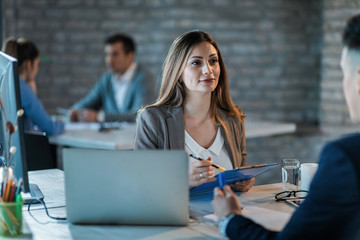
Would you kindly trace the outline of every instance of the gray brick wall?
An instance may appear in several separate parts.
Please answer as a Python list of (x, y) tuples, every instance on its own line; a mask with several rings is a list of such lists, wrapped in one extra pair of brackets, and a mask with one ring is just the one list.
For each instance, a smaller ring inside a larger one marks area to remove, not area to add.
[(132, 35), (138, 44), (137, 60), (148, 67), (155, 76), (159, 78), (162, 63), (173, 39), (181, 33), (193, 29), (201, 29), (210, 33), (218, 42), (228, 67), (232, 95), (235, 102), (252, 118), (289, 121), (310, 124), (318, 122), (319, 78), (321, 31), (321, 1), (301, 0), (277, 0), (265, 1), (243, 0), (182, 1), (170, 0), (149, 0), (125, 1), (105, 0), (101, 1), (89, 0), (4, 0), (4, 37), (13, 36), (24, 36), (34, 41), (40, 48), (42, 55), (51, 59), (51, 63), (41, 63), (38, 77), (39, 95), (49, 112), (54, 113), (57, 107), (68, 107), (87, 93), (105, 69), (103, 54), (103, 39), (110, 34), (119, 31)]
[[(3, 0), (4, 38), (11, 36), (24, 36), (34, 41), (39, 47), (43, 56), (49, 57), (52, 61), (41, 63), (38, 77), (39, 95), (49, 112), (54, 113), (57, 107), (68, 107), (81, 97), (85, 95), (105, 69), (103, 54), (103, 40), (110, 34), (120, 31), (134, 36), (138, 46), (137, 60), (148, 67), (156, 78), (160, 76), (161, 66), (171, 42), (182, 32), (193, 29), (201, 29), (209, 32), (217, 41), (224, 56), (228, 69), (233, 100), (248, 114), (247, 120), (261, 119), (291, 121), (309, 126), (320, 121), (322, 132), (312, 128), (290, 135), (252, 139), (247, 140), (248, 164), (278, 162), (283, 158), (297, 158), (303, 162), (316, 162), (321, 149), (325, 142), (347, 132), (355, 131), (359, 126), (349, 124), (349, 119), (341, 88), (341, 72), (339, 66), (341, 48), (341, 33), (346, 19), (352, 15), (360, 12), (360, 4), (358, 0), (274, 0), (267, 1), (253, 0), (214, 0), (210, 1), (176, 0), (101, 0)], [(257, 177), (257, 184), (279, 182), (281, 174), (279, 168)]]
[[(297, 159), (302, 163), (311, 163), (318, 162), (321, 151), (325, 144), (333, 139), (341, 137), (344, 133), (327, 132), (323, 132), (311, 127), (312, 128), (302, 128), (301, 130), (294, 134), (248, 139), (247, 144), (248, 162), (249, 164), (272, 163), (277, 163), (281, 164), (281, 160), (287, 158), (293, 158)], [(281, 182), (281, 168), (280, 166), (261, 175), (256, 178), (256, 184), (264, 184)], [(350, 131), (342, 131), (345, 132), (352, 132)]]

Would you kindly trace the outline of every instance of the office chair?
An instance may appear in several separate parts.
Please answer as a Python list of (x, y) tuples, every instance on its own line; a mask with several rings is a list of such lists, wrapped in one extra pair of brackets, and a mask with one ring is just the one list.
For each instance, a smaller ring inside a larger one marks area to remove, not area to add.
[(27, 171), (38, 170), (56, 168), (56, 152), (53, 148), (49, 143), (48, 137), (45, 132), (29, 131), (25, 131), (24, 137), (26, 153), (27, 167)]

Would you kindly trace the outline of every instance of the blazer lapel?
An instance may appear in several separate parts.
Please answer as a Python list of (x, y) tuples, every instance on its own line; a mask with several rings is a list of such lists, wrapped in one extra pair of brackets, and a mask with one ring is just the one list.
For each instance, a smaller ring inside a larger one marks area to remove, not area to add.
[(168, 128), (169, 141), (169, 145), (170, 149), (184, 149), (185, 145), (184, 121), (184, 119), (183, 112), (181, 107), (176, 108), (172, 108), (170, 107), (167, 112), (169, 116), (166, 120)]
[(217, 119), (217, 121), (220, 125), (220, 129), (223, 137), (224, 139), (224, 144), (227, 151), (229, 155), (231, 161), (234, 168), (240, 166), (238, 160), (234, 154), (234, 139), (233, 134), (235, 134), (235, 132), (232, 132), (232, 129), (229, 123), (230, 119), (227, 118), (229, 117), (220, 110), (218, 110), (219, 116), (220, 114), (220, 119)]
[(111, 108), (111, 109), (119, 111), (118, 106), (116, 102), (113, 83), (112, 80), (112, 78), (113, 74), (109, 74), (106, 89), (107, 95), (106, 97), (110, 100)]

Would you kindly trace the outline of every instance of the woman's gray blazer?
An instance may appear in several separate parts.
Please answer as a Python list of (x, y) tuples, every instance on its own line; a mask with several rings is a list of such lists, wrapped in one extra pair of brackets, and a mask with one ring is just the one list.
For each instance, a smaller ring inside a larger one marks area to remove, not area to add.
[[(183, 111), (181, 107), (176, 108), (170, 107), (150, 107), (142, 110), (139, 114), (137, 122), (137, 127), (135, 139), (135, 149), (185, 149), (185, 142), (184, 119)], [(244, 124), (244, 120), (230, 116), (222, 110), (218, 110), (220, 118), (216, 120), (221, 128), (221, 132), (225, 142), (225, 146), (234, 167), (238, 167), (247, 165), (246, 156), (247, 156), (246, 149), (245, 133)]]

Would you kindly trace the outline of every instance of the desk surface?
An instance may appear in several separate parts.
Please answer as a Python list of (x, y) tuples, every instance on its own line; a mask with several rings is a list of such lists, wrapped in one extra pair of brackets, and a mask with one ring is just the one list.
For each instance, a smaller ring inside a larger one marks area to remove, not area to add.
[[(209, 220), (213, 211), (211, 205), (212, 193), (195, 195), (190, 198), (190, 213), (193, 218), (186, 227), (143, 226), (101, 226), (73, 225), (66, 222), (53, 220), (47, 217), (44, 210), (40, 205), (31, 207), (31, 215), (27, 210), (27, 206), (24, 206), (24, 218), (29, 226), (33, 234), (33, 239), (50, 239), (54, 240), (61, 239), (143, 239), (149, 240), (152, 239), (224, 239), (217, 231), (215, 223)], [(239, 194), (239, 198), (244, 208), (244, 214), (256, 221), (272, 229), (281, 230), (286, 223), (294, 209), (285, 203), (279, 203), (274, 201), (274, 194), (281, 191), (281, 184), (254, 186), (249, 192), (245, 193)], [(63, 171), (54, 169), (29, 172), (29, 176), (30, 182), (38, 184), (45, 196), (45, 201), (52, 216), (62, 217), (66, 215), (64, 188), (64, 176)]]
[[(85, 148), (106, 149), (110, 150), (129, 149), (134, 149), (134, 139), (136, 128), (136, 124), (127, 124), (118, 130), (111, 130), (102, 132), (98, 131), (94, 124), (89, 124), (89, 127), (82, 125), (82, 128), (75, 130), (72, 128), (59, 135), (49, 137), (50, 143), (57, 145), (74, 147)], [(292, 123), (286, 123), (268, 122), (264, 121), (260, 122), (249, 121), (245, 121), (246, 138), (264, 137), (274, 135), (292, 133), (296, 131), (296, 125)]]
[(267, 121), (246, 121), (245, 119), (245, 130), (246, 138), (266, 137), (276, 135), (286, 134), (293, 133), (296, 131), (296, 124), (294, 123), (273, 122)]

